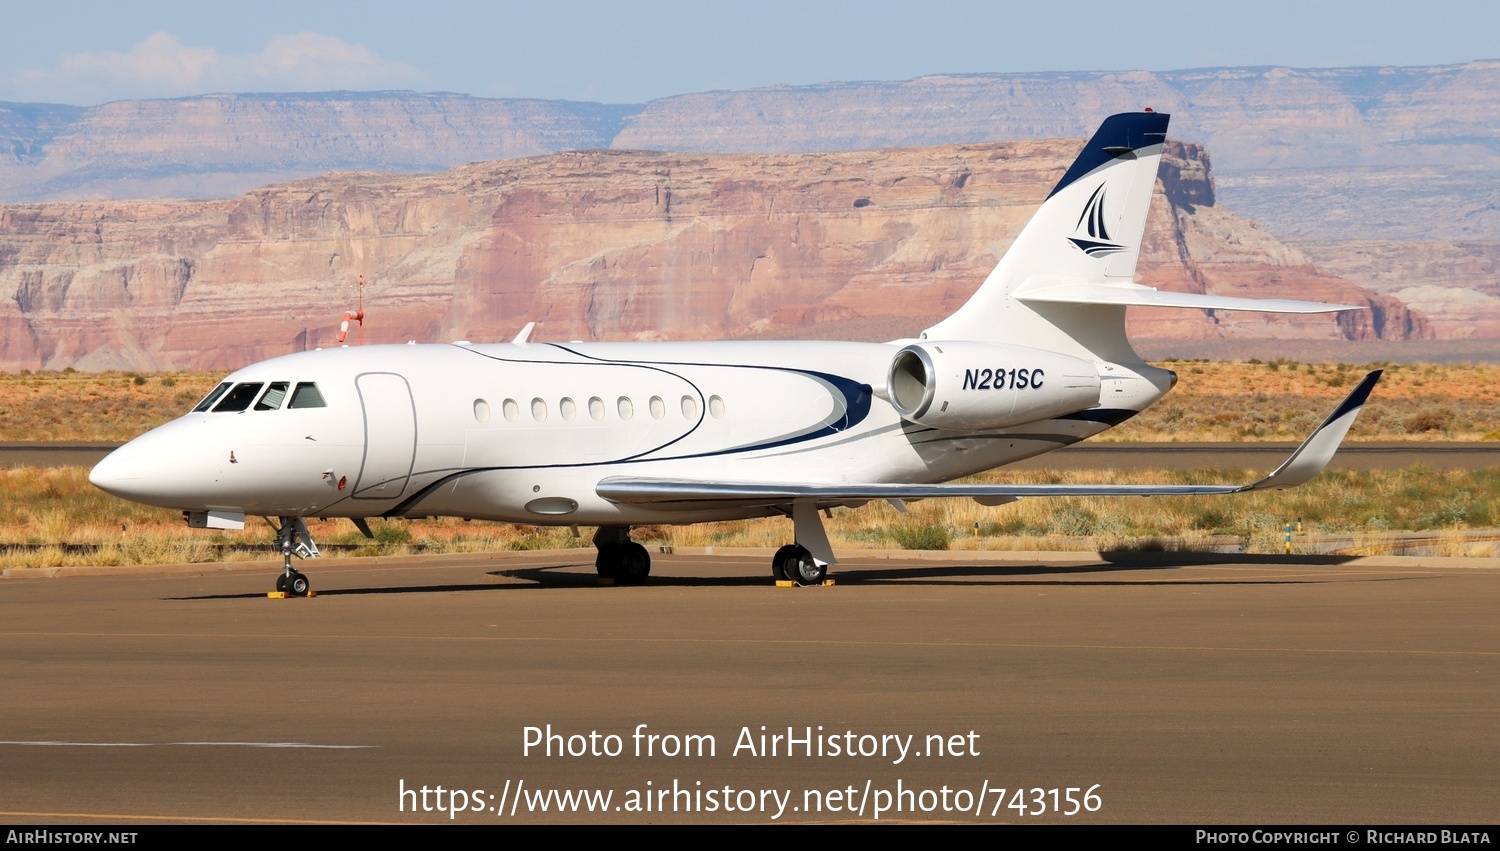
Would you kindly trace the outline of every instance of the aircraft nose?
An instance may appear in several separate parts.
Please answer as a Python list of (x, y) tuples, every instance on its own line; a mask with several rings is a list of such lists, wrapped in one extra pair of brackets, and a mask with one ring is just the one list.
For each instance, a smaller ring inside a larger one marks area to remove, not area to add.
[(178, 435), (157, 431), (138, 438), (112, 452), (92, 468), (88, 478), (92, 484), (113, 496), (145, 504), (171, 508), (193, 509), (200, 500), (193, 487), (192, 477), (185, 472), (193, 466), (187, 461), (191, 454)]
[(139, 459), (140, 453), (130, 443), (113, 451), (93, 467), (89, 475), (90, 483), (109, 494), (126, 499), (136, 499), (139, 495), (145, 479), (143, 466)]

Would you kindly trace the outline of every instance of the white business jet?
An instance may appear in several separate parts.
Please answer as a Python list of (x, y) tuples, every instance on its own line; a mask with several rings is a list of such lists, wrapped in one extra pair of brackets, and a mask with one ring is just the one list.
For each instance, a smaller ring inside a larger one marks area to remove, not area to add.
[(192, 527), (242, 528), (247, 515), (273, 517), (285, 562), (277, 588), (302, 596), (310, 586), (291, 558), (318, 555), (303, 518), (348, 517), (368, 536), (367, 518), (450, 516), (516, 523), (595, 526), (598, 574), (622, 582), (641, 582), (650, 572), (650, 555), (628, 535), (633, 524), (678, 524), (780, 515), (791, 517), (793, 540), (773, 557), (772, 575), (801, 584), (820, 583), (835, 559), (819, 511), (871, 501), (963, 497), (993, 505), (1031, 496), (1217, 494), (1301, 485), (1328, 463), (1380, 375), (1372, 372), (1279, 469), (1249, 486), (941, 484), (1085, 440), (1135, 415), (1168, 393), (1177, 376), (1142, 362), (1125, 337), (1127, 306), (1307, 313), (1356, 309), (1352, 306), (1164, 292), (1132, 283), (1169, 116), (1146, 111), (1106, 119), (987, 279), (960, 310), (914, 338), (885, 343), (818, 342), (532, 343), (528, 327), (507, 344), (382, 345), (301, 352), (258, 363), (231, 374), (188, 414), (129, 442), (94, 467), (90, 481), (120, 498), (184, 511)]

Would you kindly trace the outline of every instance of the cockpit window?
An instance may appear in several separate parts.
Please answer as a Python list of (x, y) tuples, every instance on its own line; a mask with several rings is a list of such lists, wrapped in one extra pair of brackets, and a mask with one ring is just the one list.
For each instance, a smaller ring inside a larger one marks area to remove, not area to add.
[(235, 385), (213, 409), (214, 413), (229, 412), (243, 412), (257, 396), (264, 385), (258, 381), (253, 383), (243, 383)]
[(207, 411), (224, 393), (231, 386), (231, 382), (225, 382), (220, 384), (199, 402), (192, 410), (194, 413)]
[(298, 383), (294, 391), (289, 405), (289, 409), (326, 407), (326, 403), (315, 383)]
[(273, 382), (253, 407), (255, 411), (275, 410), (279, 409), (286, 396), (289, 385), (289, 382)]

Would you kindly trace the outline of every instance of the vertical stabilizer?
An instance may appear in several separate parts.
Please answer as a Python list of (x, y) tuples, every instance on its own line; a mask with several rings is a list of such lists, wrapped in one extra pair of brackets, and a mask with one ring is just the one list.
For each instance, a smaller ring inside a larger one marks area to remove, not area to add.
[(1015, 299), (1031, 290), (1077, 284), (1130, 284), (1134, 275), (1169, 119), (1165, 113), (1143, 112), (1114, 115), (1106, 119), (980, 288), (955, 314), (924, 332), (923, 339), (955, 339), (1005, 342), (1107, 360), (1137, 360), (1124, 335), (1124, 306), (1107, 304), (1027, 304)]

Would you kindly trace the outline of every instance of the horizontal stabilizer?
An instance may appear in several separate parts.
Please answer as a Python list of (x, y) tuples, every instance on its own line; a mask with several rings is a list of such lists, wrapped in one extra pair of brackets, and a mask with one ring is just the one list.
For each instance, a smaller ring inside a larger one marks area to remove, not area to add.
[(1061, 496), (1144, 496), (1225, 494), (1255, 490), (1293, 487), (1307, 481), (1323, 469), (1332, 458), (1381, 375), (1379, 370), (1369, 373), (1308, 438), (1273, 473), (1249, 485), (1129, 485), (905, 484), (883, 483), (825, 485), (792, 483), (725, 482), (627, 477), (610, 477), (601, 481), (596, 490), (600, 496), (617, 503), (667, 509), (697, 510), (709, 506), (771, 507), (807, 501), (832, 503), (893, 499), (901, 500), (949, 497), (972, 498), (989, 502), (1030, 497)]
[(1215, 310), (1242, 310), (1263, 312), (1308, 314), (1367, 309), (1363, 306), (1278, 299), (1256, 299), (1163, 291), (1135, 284), (1078, 284), (1047, 287), (1017, 292), (1016, 297), (1021, 301), (1080, 304), (1107, 304), (1112, 305)]

